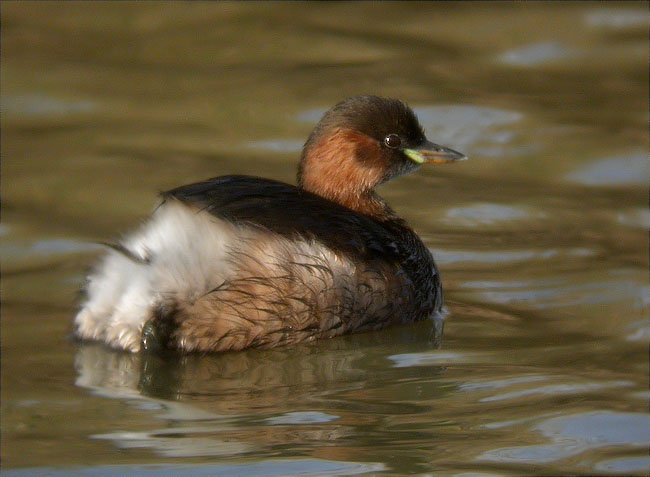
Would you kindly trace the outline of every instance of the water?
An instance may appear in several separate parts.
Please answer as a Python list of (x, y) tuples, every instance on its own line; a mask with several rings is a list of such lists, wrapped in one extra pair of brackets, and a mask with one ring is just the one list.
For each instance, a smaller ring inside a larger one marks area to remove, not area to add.
[[(649, 474), (650, 433), (648, 377), (649, 309), (648, 266), (648, 4), (395, 4), (391, 3), (281, 4), (75, 4), (15, 2), (2, 4), (2, 222), (0, 229), (2, 268), (2, 466), (5, 474), (147, 475), (161, 472), (197, 475), (396, 475)], [(255, 174), (292, 182), (300, 147), (321, 113), (341, 98), (368, 92), (405, 99), (416, 109), (431, 139), (470, 155), (469, 162), (427, 168), (382, 187), (381, 194), (419, 231), (441, 267), (449, 312), (440, 349), (433, 342), (430, 322), (281, 349), (165, 359), (127, 354), (71, 340), (69, 333), (84, 275), (99, 253), (97, 243), (134, 228), (156, 205), (156, 192), (223, 173)]]

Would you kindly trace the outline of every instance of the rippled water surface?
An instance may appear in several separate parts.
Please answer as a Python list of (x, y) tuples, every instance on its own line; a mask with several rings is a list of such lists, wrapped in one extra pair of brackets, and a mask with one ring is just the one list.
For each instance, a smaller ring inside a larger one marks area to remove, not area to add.
[[(2, 265), (2, 465), (6, 474), (105, 475), (168, 473), (199, 475), (398, 475), (649, 474), (648, 307), (648, 3), (286, 3), (2, 3), (2, 222), (0, 230)], [(433, 251), (441, 268), (449, 312), (440, 348), (433, 342), (430, 322), (276, 350), (165, 358), (131, 355), (71, 341), (69, 333), (84, 275), (102, 249), (96, 243), (132, 229), (151, 212), (160, 190), (221, 174), (246, 173), (292, 182), (301, 145), (324, 110), (344, 97), (367, 92), (402, 98), (414, 107), (431, 139), (467, 153), (471, 160), (450, 166), (430, 167), (381, 187), (381, 194), (412, 224)]]

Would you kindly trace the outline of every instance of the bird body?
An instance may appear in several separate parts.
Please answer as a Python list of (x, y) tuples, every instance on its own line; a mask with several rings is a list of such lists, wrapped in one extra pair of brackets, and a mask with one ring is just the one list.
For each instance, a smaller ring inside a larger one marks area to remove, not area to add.
[(442, 287), (434, 259), (415, 232), (373, 191), (376, 185), (409, 171), (432, 158), (445, 162), (464, 158), (459, 153), (428, 142), (412, 111), (401, 102), (365, 95), (340, 103), (326, 114), (305, 144), (298, 174), (298, 186), (250, 176), (222, 176), (168, 191), (149, 222), (108, 251), (89, 278), (85, 303), (75, 319), (76, 333), (82, 338), (100, 340), (113, 347), (133, 351), (159, 348), (207, 352), (285, 345), (421, 320), (438, 313), (442, 305)]

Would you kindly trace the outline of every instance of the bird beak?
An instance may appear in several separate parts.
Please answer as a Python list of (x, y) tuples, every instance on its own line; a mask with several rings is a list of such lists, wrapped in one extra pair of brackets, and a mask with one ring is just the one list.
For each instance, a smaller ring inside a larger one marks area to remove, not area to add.
[(465, 155), (461, 153), (444, 146), (438, 145), (426, 140), (415, 148), (403, 149), (404, 154), (417, 164), (434, 163), (446, 163), (459, 161), (467, 159)]

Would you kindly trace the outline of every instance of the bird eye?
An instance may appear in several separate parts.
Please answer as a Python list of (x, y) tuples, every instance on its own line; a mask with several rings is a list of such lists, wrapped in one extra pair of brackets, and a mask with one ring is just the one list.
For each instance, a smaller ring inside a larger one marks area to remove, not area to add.
[(400, 137), (396, 134), (388, 134), (384, 139), (384, 144), (388, 147), (392, 149), (396, 149), (397, 148), (401, 145), (401, 141)]

